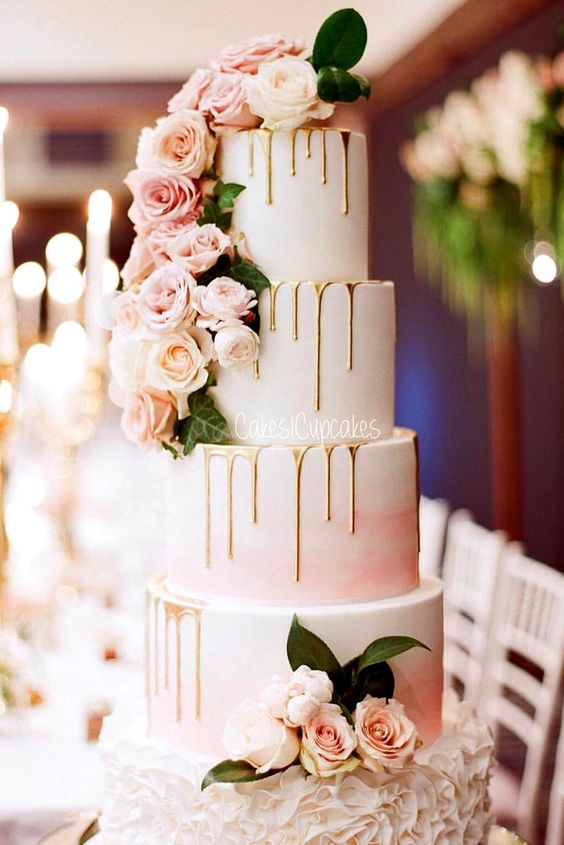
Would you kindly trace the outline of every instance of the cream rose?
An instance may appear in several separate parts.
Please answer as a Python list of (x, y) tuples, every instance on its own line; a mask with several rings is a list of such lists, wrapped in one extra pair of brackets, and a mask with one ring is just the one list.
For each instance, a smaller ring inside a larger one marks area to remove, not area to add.
[(302, 728), (302, 745), (300, 753), (300, 759), (305, 769), (312, 774), (322, 777), (329, 777), (341, 771), (351, 771), (359, 765), (359, 761), (353, 754), (357, 745), (357, 739), (353, 730), (337, 704), (326, 703), (319, 706), (317, 714)]
[(286, 714), (286, 710), (289, 699), (288, 687), (288, 683), (277, 676), (271, 682), (260, 694), (260, 700), (272, 716), (279, 719), (283, 719)]
[(172, 437), (175, 415), (175, 407), (168, 393), (163, 392), (147, 387), (139, 387), (130, 397), (124, 409), (121, 419), (121, 427), (126, 437), (131, 441), (139, 445), (144, 451), (148, 451), (157, 442), (167, 441)]
[(137, 298), (137, 309), (143, 322), (152, 332), (160, 333), (173, 331), (186, 321), (191, 321), (195, 314), (191, 298), (196, 286), (195, 280), (174, 263), (169, 262), (160, 268), (154, 271), (142, 285)]
[(138, 169), (130, 172), (125, 179), (125, 183), (133, 194), (133, 202), (128, 213), (131, 220), (136, 226), (155, 225), (162, 222), (188, 218), (192, 218), (201, 206), (201, 195), (199, 187), (193, 180), (184, 175), (163, 174), (157, 170)]
[(405, 714), (405, 708), (401, 703), (393, 699), (375, 698), (368, 696), (363, 701), (357, 704), (355, 711), (355, 730), (358, 741), (358, 750), (364, 766), (373, 771), (384, 771), (389, 768), (400, 767), (411, 761), (416, 750), (420, 743), (418, 733), (414, 724)]
[[(222, 321), (230, 322), (242, 320), (257, 303), (254, 292), (248, 289), (240, 283), (227, 277), (219, 277), (206, 286), (198, 286), (195, 292), (194, 305), (199, 314), (198, 325), (214, 328)], [(242, 336), (247, 337), (246, 331)]]
[(126, 332), (134, 332), (139, 328), (140, 322), (140, 317), (136, 302), (136, 296), (128, 290), (113, 297), (110, 305), (112, 327), (116, 327)]
[(289, 40), (281, 34), (257, 37), (249, 40), (240, 45), (232, 46), (224, 49), (211, 63), (214, 68), (223, 71), (240, 71), (246, 74), (256, 73), (261, 64), (289, 55), (297, 55), (304, 50), (303, 42)]
[(215, 76), (201, 97), (200, 109), (209, 114), (213, 131), (220, 132), (224, 129), (251, 128), (258, 126), (260, 118), (252, 114), (249, 108), (246, 91), (243, 85), (244, 75), (236, 70), (229, 72), (217, 72)]
[(241, 324), (226, 324), (218, 329), (214, 342), (216, 352), (219, 363), (222, 367), (233, 369), (242, 369), (258, 359), (259, 349), (259, 339), (257, 334), (248, 326)]
[(287, 704), (284, 719), (285, 724), (291, 727), (299, 727), (304, 725), (319, 713), (320, 703), (317, 698), (307, 693), (304, 693), (290, 698)]
[(223, 736), (223, 742), (230, 758), (234, 760), (245, 760), (256, 769), (259, 774), (272, 770), (282, 769), (294, 762), (300, 752), (300, 743), (297, 731), (287, 727), (284, 723), (270, 715), (266, 708), (259, 703), (246, 699), (231, 716), (227, 722)]
[(204, 171), (212, 167), (216, 144), (216, 140), (209, 130), (205, 117), (199, 111), (191, 109), (182, 109), (158, 120), (154, 129), (144, 129), (141, 134), (137, 155), (137, 167), (141, 169), (156, 169), (171, 175), (183, 174), (192, 178), (199, 178)]
[(325, 119), (332, 115), (335, 106), (319, 99), (317, 92), (317, 74), (310, 63), (299, 58), (286, 57), (259, 66), (256, 76), (247, 76), (244, 81), (251, 112), (263, 118), (264, 127), (276, 130), (291, 130), (297, 128), (310, 119)]
[(138, 235), (134, 241), (128, 258), (121, 271), (121, 277), (124, 283), (125, 289), (140, 283), (155, 269), (155, 262), (151, 251), (145, 239)]
[(207, 380), (208, 374), (206, 367), (213, 355), (213, 345), (207, 330), (191, 327), (180, 332), (167, 335), (151, 345), (147, 357), (146, 380), (152, 387), (173, 393), (179, 401), (179, 412), (183, 404), (179, 397), (188, 395), (204, 386)]
[(209, 68), (197, 68), (180, 90), (171, 99), (168, 103), (168, 112), (171, 113), (183, 110), (194, 110), (199, 108), (201, 98), (213, 80), (215, 75), (214, 71)]
[(108, 347), (110, 369), (114, 383), (112, 399), (119, 405), (125, 405), (125, 399), (118, 399), (118, 394), (124, 397), (136, 390), (139, 385), (145, 383), (147, 357), (150, 344), (142, 339), (138, 333), (115, 328)]
[(293, 672), (292, 679), (289, 686), (290, 694), (300, 694), (304, 693), (313, 696), (318, 700), (320, 704), (330, 702), (333, 695), (333, 684), (326, 672), (319, 670), (313, 670), (305, 665), (303, 665)]
[(186, 272), (196, 276), (212, 267), (223, 254), (233, 256), (233, 249), (231, 239), (220, 229), (215, 224), (209, 223), (202, 226), (195, 225), (179, 234), (168, 246), (168, 251), (172, 260)]

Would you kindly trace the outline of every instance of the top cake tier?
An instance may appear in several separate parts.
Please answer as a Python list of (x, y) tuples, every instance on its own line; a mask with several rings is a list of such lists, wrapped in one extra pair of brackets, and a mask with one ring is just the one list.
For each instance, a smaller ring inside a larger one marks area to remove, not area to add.
[(365, 135), (330, 127), (306, 127), (289, 132), (275, 132), (259, 129), (238, 132), (222, 138), (219, 151), (218, 169), (224, 181), (245, 185), (246, 189), (237, 199), (234, 220), (235, 229), (243, 233), (252, 258), (272, 281), (324, 281), (363, 280), (368, 277), (368, 177)]

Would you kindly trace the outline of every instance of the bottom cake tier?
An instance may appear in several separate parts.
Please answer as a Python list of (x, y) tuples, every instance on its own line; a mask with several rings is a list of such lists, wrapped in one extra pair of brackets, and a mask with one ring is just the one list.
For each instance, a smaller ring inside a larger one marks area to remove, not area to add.
[(200, 785), (204, 774), (215, 761), (207, 755), (179, 751), (173, 747), (146, 739), (146, 724), (129, 722), (123, 731), (120, 717), (107, 720), (101, 742), (107, 765), (106, 801), (100, 822), (104, 845), (256, 845), (443, 845), (479, 845), (486, 842), (489, 826), (488, 784), (493, 745), (491, 730), (477, 718), (468, 705), (460, 704), (451, 692), (445, 694), (442, 734), (432, 744), (421, 746), (410, 763), (393, 772), (379, 773), (361, 769), (327, 778), (309, 777), (299, 765), (256, 783), (242, 785), (214, 784), (202, 792)]

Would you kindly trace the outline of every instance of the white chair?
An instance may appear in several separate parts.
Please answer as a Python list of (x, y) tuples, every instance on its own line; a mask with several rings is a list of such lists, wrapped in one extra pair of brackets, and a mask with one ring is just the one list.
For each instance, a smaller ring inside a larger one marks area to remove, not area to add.
[(421, 576), (440, 576), (441, 572), (449, 511), (448, 503), (442, 499), (431, 499), (421, 495), (419, 509), (419, 526), (420, 538), (419, 569)]
[(504, 533), (491, 531), (474, 523), (468, 511), (457, 511), (451, 517), (448, 524), (443, 574), (445, 585), (444, 600), (445, 654), (444, 658), (446, 686), (453, 686), (469, 701), (475, 705), (479, 703), (490, 629), (492, 606), (502, 554), (507, 542)]
[(517, 545), (511, 544), (504, 555), (491, 635), (480, 711), (493, 724), (499, 737), (500, 728), (519, 739), (525, 749), (521, 781), (501, 766), (494, 776), (492, 790), (494, 812), (503, 823), (510, 823), (522, 836), (534, 843), (542, 825), (542, 800), (547, 791), (543, 778), (551, 742), (551, 733), (559, 714), (564, 661), (564, 575), (525, 556)]
[(564, 710), (562, 716), (560, 733), (560, 737), (557, 750), (555, 767), (550, 796), (549, 813), (546, 837), (546, 845), (564, 845)]

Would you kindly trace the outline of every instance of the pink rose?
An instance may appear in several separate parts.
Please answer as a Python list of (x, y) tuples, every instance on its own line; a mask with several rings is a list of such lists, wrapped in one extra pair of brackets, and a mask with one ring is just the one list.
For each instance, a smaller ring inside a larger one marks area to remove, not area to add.
[(245, 760), (256, 768), (258, 774), (273, 770), (282, 769), (292, 764), (299, 754), (300, 744), (296, 730), (289, 728), (281, 721), (271, 716), (264, 706), (251, 700), (245, 700), (231, 716), (227, 722), (223, 736), (223, 742), (230, 758), (234, 760)]
[(172, 260), (187, 272), (196, 276), (215, 265), (218, 260), (222, 255), (226, 254), (232, 257), (233, 251), (231, 240), (225, 233), (214, 224), (209, 223), (202, 226), (195, 225), (179, 234), (168, 246), (168, 251)]
[(194, 213), (186, 217), (175, 220), (165, 221), (154, 226), (141, 227), (148, 248), (151, 252), (155, 261), (158, 265), (171, 260), (170, 248), (175, 239), (193, 227), (196, 221), (201, 214), (201, 208), (195, 210)]
[(140, 321), (140, 317), (136, 302), (136, 298), (131, 292), (127, 291), (117, 295), (112, 299), (111, 306), (112, 325), (118, 328), (125, 332), (135, 332), (139, 327)]
[(239, 321), (248, 315), (250, 311), (257, 303), (255, 292), (248, 289), (240, 283), (227, 277), (218, 277), (206, 286), (198, 286), (194, 298), (194, 305), (200, 316), (197, 321), (199, 326), (216, 327), (219, 322)]
[(258, 126), (261, 120), (250, 112), (246, 92), (242, 84), (245, 75), (237, 71), (217, 72), (212, 82), (207, 88), (200, 101), (200, 109), (210, 114), (212, 128), (218, 133), (224, 128), (252, 128)]
[(420, 743), (416, 727), (406, 715), (404, 706), (394, 699), (374, 698), (368, 695), (363, 701), (357, 704), (355, 711), (355, 730), (358, 741), (358, 750), (364, 766), (373, 771), (383, 771), (389, 768), (400, 767), (411, 761), (416, 750)]
[(183, 86), (171, 99), (168, 103), (168, 111), (171, 113), (187, 109), (191, 110), (198, 109), (200, 104), (200, 100), (215, 76), (214, 71), (208, 68), (198, 68), (193, 73), (188, 80)]
[(351, 771), (359, 765), (359, 761), (353, 754), (357, 745), (357, 739), (353, 730), (337, 704), (324, 703), (320, 706), (317, 714), (302, 728), (302, 745), (300, 753), (300, 759), (305, 769), (312, 774), (322, 777), (331, 776), (341, 771)]
[(170, 221), (192, 216), (201, 204), (201, 195), (199, 185), (187, 176), (183, 175), (167, 175), (155, 170), (142, 170), (131, 171), (125, 179), (125, 183), (133, 194), (133, 203), (129, 210), (129, 217), (135, 225), (154, 225), (164, 221)]
[(304, 44), (300, 41), (292, 41), (279, 34), (277, 35), (270, 35), (254, 38), (240, 45), (229, 47), (221, 51), (217, 57), (211, 63), (214, 68), (221, 71), (230, 71), (237, 70), (243, 73), (256, 73), (261, 64), (288, 55), (299, 55), (304, 49)]
[(155, 265), (152, 254), (145, 240), (141, 237), (137, 236), (134, 241), (128, 258), (121, 271), (121, 276), (126, 288), (141, 283), (155, 269)]
[(144, 129), (141, 136), (137, 156), (137, 166), (142, 169), (155, 169), (172, 175), (181, 174), (198, 179), (204, 171), (212, 167), (216, 144), (216, 139), (209, 130), (205, 116), (196, 110), (184, 109), (159, 119), (154, 129)]
[(172, 437), (175, 414), (175, 407), (168, 394), (148, 387), (139, 387), (130, 397), (121, 417), (121, 427), (126, 437), (146, 451), (157, 442), (167, 441)]
[(194, 314), (191, 298), (197, 282), (174, 263), (169, 262), (153, 272), (141, 287), (137, 300), (137, 309), (144, 323), (153, 331), (159, 333), (168, 332), (176, 329), (183, 323), (190, 320)]
[(219, 326), (214, 341), (215, 349), (220, 366), (231, 369), (242, 369), (258, 359), (259, 351), (259, 337), (249, 326), (238, 323), (227, 323)]

